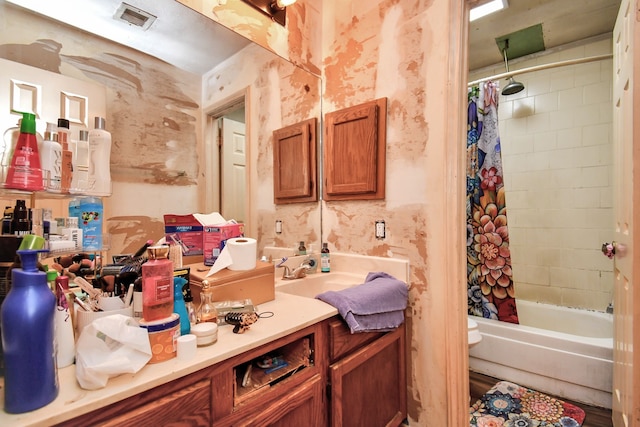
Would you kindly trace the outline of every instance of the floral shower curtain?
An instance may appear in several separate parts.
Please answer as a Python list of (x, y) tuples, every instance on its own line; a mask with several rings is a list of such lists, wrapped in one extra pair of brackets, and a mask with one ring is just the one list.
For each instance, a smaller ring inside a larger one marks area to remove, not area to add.
[(499, 88), (497, 83), (487, 81), (478, 88), (471, 89), (469, 93), (468, 110), (467, 155), (467, 249), (468, 313), (474, 315), (514, 323), (518, 323), (512, 274), (500, 145), (498, 126), (498, 110)]

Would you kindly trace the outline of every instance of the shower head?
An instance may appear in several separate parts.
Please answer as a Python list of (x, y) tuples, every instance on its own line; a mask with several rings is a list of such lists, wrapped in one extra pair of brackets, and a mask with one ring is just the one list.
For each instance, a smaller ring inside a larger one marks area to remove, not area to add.
[(501, 93), (503, 95), (511, 95), (519, 92), (523, 90), (524, 90), (524, 84), (520, 82), (517, 81), (516, 82), (512, 76), (509, 80), (509, 82), (506, 87), (505, 86)]
[[(509, 82), (506, 87), (502, 90), (501, 95), (511, 95), (519, 92), (524, 89), (524, 85), (520, 82), (515, 81), (513, 77), (510, 77)], [(509, 73), (507, 50), (509, 46), (509, 39), (505, 39), (505, 44), (503, 49), (503, 53), (506, 71)]]

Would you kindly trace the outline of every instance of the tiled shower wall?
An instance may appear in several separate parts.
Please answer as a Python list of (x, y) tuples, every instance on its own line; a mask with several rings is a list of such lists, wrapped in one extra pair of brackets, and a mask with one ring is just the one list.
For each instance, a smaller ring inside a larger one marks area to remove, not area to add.
[[(516, 297), (528, 300), (603, 311), (611, 301), (613, 285), (612, 262), (600, 252), (601, 244), (611, 239), (613, 223), (612, 198), (612, 59), (561, 67), (516, 76), (525, 86), (525, 90), (515, 95), (499, 97), (499, 119), (510, 242)], [(511, 60), (510, 69), (515, 70), (536, 65), (611, 53), (612, 39), (608, 37), (517, 63)], [(470, 74), (470, 81), (504, 72), (504, 64)], [(508, 83), (500, 80), (501, 88)]]

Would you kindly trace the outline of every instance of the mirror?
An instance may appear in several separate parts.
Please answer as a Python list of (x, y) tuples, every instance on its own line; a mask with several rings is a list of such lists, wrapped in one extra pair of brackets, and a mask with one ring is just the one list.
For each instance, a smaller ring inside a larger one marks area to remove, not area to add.
[[(157, 19), (145, 33), (127, 24), (119, 22), (125, 30), (118, 43), (108, 38), (116, 35), (112, 30), (102, 38), (85, 30), (97, 28), (101, 18), (94, 12), (79, 13), (81, 29), (45, 17), (3, 0), (0, 7), (4, 27), (0, 41), (0, 57), (102, 85), (106, 93), (107, 128), (112, 134), (112, 169), (113, 195), (105, 201), (105, 217), (112, 240), (112, 253), (132, 253), (151, 237), (156, 238), (164, 234), (163, 215), (210, 211), (219, 207), (222, 176), (219, 166), (223, 157), (218, 151), (217, 118), (239, 99), (244, 99), (246, 132), (246, 235), (258, 239), (260, 249), (271, 245), (293, 247), (301, 240), (313, 244), (315, 251), (320, 249), (320, 202), (298, 204), (294, 206), (276, 206), (273, 202), (273, 156), (271, 144), (273, 130), (313, 117), (320, 118), (320, 78), (254, 43), (243, 40), (235, 51), (224, 54), (220, 63), (203, 67), (176, 65), (179, 61), (209, 59), (217, 49), (212, 44), (203, 51), (191, 51), (194, 42), (181, 43), (192, 28), (201, 39), (205, 31), (215, 27), (216, 41), (231, 31), (220, 24), (173, 0), (151, 1), (136, 0), (126, 2), (140, 8), (152, 9)], [(168, 20), (182, 25), (159, 41), (153, 38), (153, 26)], [(142, 39), (148, 47), (161, 47), (155, 52), (145, 53), (133, 48)], [(39, 12), (45, 13), (41, 2), (30, 0), (14, 0), (18, 3), (32, 3)], [(62, 11), (66, 21), (70, 21), (76, 10), (72, 5)], [(282, 233), (275, 234), (275, 220), (282, 221)], [(101, 4), (105, 0), (80, 0), (78, 4), (90, 3)], [(166, 52), (182, 54), (175, 57), (156, 58)], [(166, 13), (168, 7), (179, 8), (179, 15)], [(184, 25), (187, 16), (196, 21), (197, 25)], [(226, 201), (231, 196), (222, 194)]]

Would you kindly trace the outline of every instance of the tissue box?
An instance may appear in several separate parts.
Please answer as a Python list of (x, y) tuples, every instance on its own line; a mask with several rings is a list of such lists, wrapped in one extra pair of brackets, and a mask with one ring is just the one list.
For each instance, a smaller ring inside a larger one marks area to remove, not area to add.
[(226, 240), (236, 237), (240, 237), (244, 236), (244, 224), (224, 224), (220, 225), (203, 226), (203, 243), (204, 265), (208, 266), (212, 266), (218, 257), (225, 245)]
[(201, 281), (206, 278), (212, 286), (212, 293), (213, 301), (219, 301), (251, 299), (255, 306), (264, 302), (275, 300), (275, 267), (273, 263), (257, 261), (255, 269), (242, 271), (235, 271), (224, 269), (207, 278), (205, 277), (210, 268), (202, 263), (190, 264), (190, 286), (194, 300), (194, 304), (197, 308), (200, 302)]
[(203, 255), (203, 225), (191, 214), (186, 215), (164, 214), (165, 232), (165, 236), (167, 243), (180, 245), (184, 256)]

